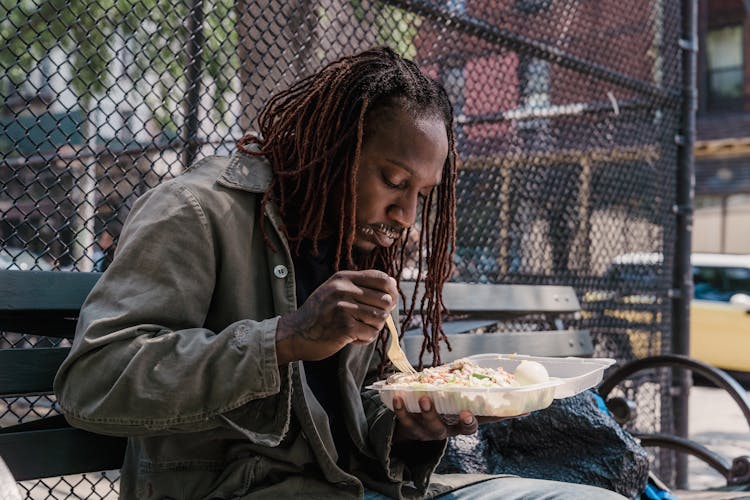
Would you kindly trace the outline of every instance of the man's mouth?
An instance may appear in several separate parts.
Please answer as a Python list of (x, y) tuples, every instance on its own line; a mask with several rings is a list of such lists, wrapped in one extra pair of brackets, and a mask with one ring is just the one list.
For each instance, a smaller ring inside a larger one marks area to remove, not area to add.
[(403, 229), (400, 227), (391, 226), (386, 224), (378, 223), (376, 224), (363, 225), (358, 227), (362, 234), (369, 238), (376, 239), (383, 246), (389, 246), (401, 236)]

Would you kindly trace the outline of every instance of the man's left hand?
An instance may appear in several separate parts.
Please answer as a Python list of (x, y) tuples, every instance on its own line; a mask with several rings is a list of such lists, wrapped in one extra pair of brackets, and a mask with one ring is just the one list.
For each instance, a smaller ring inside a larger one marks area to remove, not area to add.
[(459, 412), (457, 423), (448, 422), (436, 412), (432, 399), (424, 395), (419, 401), (421, 413), (412, 413), (408, 412), (403, 400), (396, 396), (393, 401), (394, 411), (398, 418), (393, 441), (395, 443), (411, 440), (427, 441), (440, 440), (457, 435), (469, 435), (475, 433), (480, 424), (502, 420), (505, 418), (489, 417), (477, 417), (468, 411)]

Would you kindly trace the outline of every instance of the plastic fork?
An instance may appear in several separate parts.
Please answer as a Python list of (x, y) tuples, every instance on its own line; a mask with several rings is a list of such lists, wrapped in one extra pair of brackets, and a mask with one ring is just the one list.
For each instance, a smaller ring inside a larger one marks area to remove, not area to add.
[(413, 374), (417, 372), (410, 363), (400, 345), (398, 332), (391, 316), (389, 315), (386, 319), (386, 323), (390, 333), (390, 340), (387, 355), (395, 367), (400, 371), (404, 373), (409, 373)]

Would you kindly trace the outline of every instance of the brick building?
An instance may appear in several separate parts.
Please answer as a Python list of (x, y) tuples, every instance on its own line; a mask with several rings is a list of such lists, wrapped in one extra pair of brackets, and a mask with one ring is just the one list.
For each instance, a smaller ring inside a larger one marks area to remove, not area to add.
[[(676, 158), (674, 136), (665, 132), (675, 129), (674, 116), (679, 97), (668, 93), (680, 85), (681, 75), (674, 34), (663, 31), (676, 28), (666, 20), (679, 18), (679, 2), (652, 3), (646, 0), (624, 3), (613, 0), (590, 2), (555, 2), (543, 0), (448, 1), (452, 30), (446, 31), (439, 22), (432, 28), (429, 11), (414, 41), (421, 66), (446, 83), (457, 111), (458, 146), (462, 161), (458, 197), (487, 200), (477, 215), (476, 203), (469, 203), (471, 224), (459, 224), (458, 251), (469, 259), (491, 261), (486, 274), (490, 281), (510, 273), (555, 276), (577, 271), (601, 273), (616, 256), (638, 248), (645, 235), (653, 235), (651, 252), (670, 244), (655, 217), (670, 211), (666, 206), (674, 192)], [(662, 161), (669, 168), (655, 168)], [(465, 207), (459, 204), (459, 220)]]
[(696, 208), (693, 250), (729, 253), (750, 253), (750, 151), (750, 39), (750, 2), (741, 0), (700, 0), (699, 5), (699, 36), (700, 42), (698, 72), (699, 98), (695, 154), (696, 192)]

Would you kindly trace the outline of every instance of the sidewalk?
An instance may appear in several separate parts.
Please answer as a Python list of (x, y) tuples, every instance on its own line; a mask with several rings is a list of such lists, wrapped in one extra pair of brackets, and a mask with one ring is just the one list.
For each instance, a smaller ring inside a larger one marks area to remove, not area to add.
[[(736, 404), (728, 394), (720, 389), (709, 387), (696, 387), (691, 388), (689, 404), (689, 434), (691, 438), (699, 442), (728, 459), (743, 455), (750, 455), (750, 429), (744, 417)], [(703, 489), (712, 487), (725, 486), (725, 479), (711, 468), (696, 458), (690, 457), (688, 461), (689, 483), (691, 489)], [(749, 492), (746, 497), (750, 498)]]

